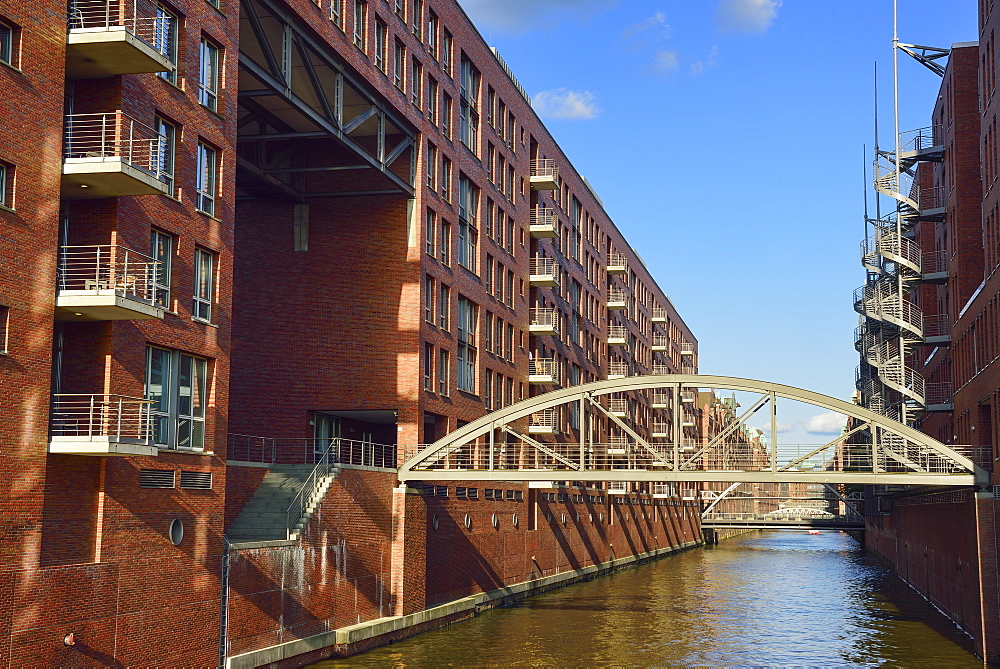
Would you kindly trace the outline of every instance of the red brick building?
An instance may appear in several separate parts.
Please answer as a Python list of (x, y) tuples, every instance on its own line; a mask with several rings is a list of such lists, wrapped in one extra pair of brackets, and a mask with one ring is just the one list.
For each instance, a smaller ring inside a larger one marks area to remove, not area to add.
[[(417, 495), (395, 487), (396, 458), (489, 411), (559, 386), (639, 373), (695, 372), (697, 341), (594, 193), (535, 115), (526, 92), (453, 0), (81, 0), (23, 3), (0, 0), (0, 81), (7, 109), (0, 132), (0, 457), (4, 473), (0, 558), (0, 654), (10, 665), (208, 664), (281, 646), (281, 654), (302, 655), (287, 642), (331, 633), (354, 623), (405, 614), (519, 583), (551, 588), (573, 569), (603, 569), (700, 542), (693, 504), (640, 487), (611, 496), (600, 488), (434, 486)], [(286, 477), (279, 465), (311, 467), (337, 439), (350, 447), (293, 539), (226, 542), (258, 493)], [(641, 395), (629, 398), (632, 422), (644, 436), (669, 410)], [(578, 423), (570, 414), (539, 418), (555, 439), (578, 436)], [(451, 571), (454, 560), (477, 561), (477, 569)], [(365, 647), (335, 635), (324, 646)]]

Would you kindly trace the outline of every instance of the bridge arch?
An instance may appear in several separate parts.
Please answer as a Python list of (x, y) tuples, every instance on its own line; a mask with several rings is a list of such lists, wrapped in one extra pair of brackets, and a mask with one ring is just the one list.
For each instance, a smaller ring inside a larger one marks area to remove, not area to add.
[[(398, 470), (399, 480), (535, 480), (691, 482), (720, 481), (803, 482), (965, 486), (988, 485), (990, 476), (957, 447), (950, 447), (910, 427), (852, 403), (801, 388), (723, 375), (643, 375), (599, 381), (544, 393), (493, 412), (455, 430), (409, 458)], [(781, 445), (778, 438), (778, 399), (794, 400), (852, 418), (850, 429), (842, 435), (806, 451)], [(744, 391), (759, 397), (736, 421), (712, 438), (701, 438), (691, 443), (680, 428), (685, 404), (698, 389)], [(667, 410), (673, 423), (663, 427), (660, 440), (645, 437), (623, 421), (607, 398), (619, 393), (651, 392), (651, 406)], [(544, 441), (540, 435), (554, 433), (557, 427), (547, 432), (544, 418), (566, 404), (579, 422), (579, 438), (573, 441)], [(754, 442), (743, 435), (733, 449), (741, 424), (764, 408), (769, 408), (770, 434)], [(596, 443), (591, 427), (595, 416), (618, 430), (624, 438), (613, 443)]]

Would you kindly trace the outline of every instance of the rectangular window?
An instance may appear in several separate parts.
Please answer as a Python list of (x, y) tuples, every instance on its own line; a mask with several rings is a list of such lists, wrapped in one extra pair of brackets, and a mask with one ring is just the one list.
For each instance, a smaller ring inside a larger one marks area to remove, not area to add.
[(169, 310), (171, 308), (170, 299), (173, 248), (174, 242), (173, 237), (154, 228), (151, 233), (151, 242), (150, 257), (159, 262), (152, 274), (152, 288), (154, 304)]
[(217, 111), (217, 106), (219, 87), (220, 59), (220, 48), (210, 40), (203, 37), (201, 41), (200, 52), (199, 85), (199, 103), (213, 111)]
[(438, 324), (439, 328), (446, 331), (449, 329), (450, 311), (450, 288), (446, 285), (441, 283), (438, 297)]
[(212, 318), (212, 308), (215, 285), (215, 276), (216, 256), (211, 252), (197, 247), (195, 251), (194, 276), (194, 290), (192, 316), (196, 319), (201, 321), (210, 322)]
[(363, 50), (365, 49), (365, 45), (367, 18), (367, 2), (364, 0), (355, 0), (354, 7), (354, 32), (353, 39), (355, 46)]
[(457, 387), (461, 390), (468, 392), (475, 392), (475, 367), (477, 352), (475, 339), (478, 309), (476, 304), (461, 296), (458, 299), (458, 314), (457, 333), (458, 347), (457, 354), (458, 370)]
[(437, 82), (433, 77), (428, 77), (428, 81), (426, 95), (426, 108), (428, 121), (432, 124), (437, 125), (437, 103), (439, 87)]
[(486, 161), (487, 175), (489, 182), (495, 184), (495, 172), (494, 165), (496, 158), (496, 149), (492, 142), (488, 142), (487, 145)]
[(486, 109), (486, 121), (491, 127), (495, 127), (496, 93), (492, 86), (488, 86), (487, 92)]
[(410, 102), (419, 108), (421, 101), (422, 65), (414, 56), (411, 60), (410, 81)]
[(397, 38), (394, 43), (393, 83), (399, 90), (403, 90), (405, 61), (405, 47)]
[(162, 448), (189, 449), (202, 449), (204, 445), (205, 423), (205, 412), (207, 401), (207, 360), (176, 351), (149, 346), (147, 350), (145, 397), (152, 401), (151, 407), (154, 443)]
[(427, 31), (427, 39), (426, 43), (428, 52), (433, 58), (437, 59), (437, 47), (439, 24), (439, 19), (433, 10), (428, 10)]
[(419, 41), (422, 36), (422, 24), (423, 4), (423, 0), (412, 0), (412, 5), (411, 28), (413, 35), (417, 37)]
[(428, 210), (426, 215), (425, 234), (425, 250), (427, 254), (433, 257), (435, 253), (436, 223), (436, 215), (432, 210)]
[(161, 77), (174, 84), (177, 82), (178, 24), (178, 17), (162, 5), (157, 5), (155, 19), (153, 25), (153, 45), (156, 50), (175, 66), (172, 70), (159, 73)]
[(505, 402), (509, 407), (513, 402), (513, 378), (507, 377), (505, 381)]
[(433, 304), (435, 292), (435, 279), (427, 275), (425, 278), (424, 303), (424, 320), (429, 323), (433, 324), (434, 318)]
[(494, 317), (491, 311), (486, 311), (484, 315), (484, 325), (483, 329), (484, 339), (484, 347), (487, 352), (493, 352), (493, 337)]
[(449, 395), (450, 375), (450, 365), (449, 354), (447, 350), (443, 349), (439, 351), (438, 374), (438, 394), (444, 397)]
[(441, 49), (441, 58), (440, 60), (443, 70), (450, 75), (452, 74), (452, 62), (453, 38), (449, 31), (444, 30)]
[(401, 18), (403, 18), (405, 9), (404, 4), (404, 0), (394, 0), (394, 12)]
[(330, 0), (330, 4), (329, 17), (331, 22), (339, 28), (343, 29), (343, 0)]
[(511, 270), (507, 270), (506, 300), (506, 304), (511, 307), (513, 307), (514, 288), (514, 275)]
[(498, 261), (496, 264), (496, 270), (493, 279), (493, 294), (498, 301), (502, 303), (504, 302), (504, 266)]
[(423, 381), (423, 390), (433, 392), (433, 365), (434, 349), (433, 345), (429, 343), (424, 343), (424, 358)]
[(426, 170), (426, 186), (432, 191), (436, 190), (436, 184), (435, 173), (437, 165), (437, 160), (438, 154), (437, 147), (428, 142), (427, 147), (427, 154), (425, 158)]
[(441, 115), (441, 129), (442, 133), (446, 138), (451, 139), (451, 133), (450, 135), (453, 109), (453, 100), (449, 95), (445, 94), (443, 100)]
[(494, 271), (494, 259), (491, 254), (487, 254), (485, 262), (484, 281), (485, 286), (488, 291), (492, 291)]
[(217, 190), (217, 150), (203, 142), (199, 142), (197, 156), (196, 191), (195, 209), (211, 216), (215, 215), (215, 201)]
[(168, 194), (174, 196), (175, 192), (174, 187), (175, 153), (176, 147), (176, 129), (174, 125), (157, 116), (154, 121), (154, 128), (158, 136), (156, 159), (157, 178), (168, 186)]
[(451, 262), (450, 254), (451, 244), (451, 223), (442, 220), (440, 227), (441, 234), (439, 248), (439, 261), (446, 266), (450, 266)]
[(14, 58), (16, 54), (16, 50), (14, 45), (15, 41), (16, 32), (13, 26), (4, 22), (0, 22), (0, 61), (15, 66)]
[(478, 128), (479, 120), (477, 108), (481, 77), (479, 72), (467, 58), (463, 56), (461, 60), (460, 85), (461, 98), (460, 103), (460, 139), (466, 146), (475, 152), (478, 150)]
[(514, 335), (514, 326), (511, 324), (507, 324), (506, 329), (506, 336), (504, 348), (505, 351), (504, 356), (508, 361), (513, 361)]
[(13, 197), (13, 166), (5, 163), (0, 163), (0, 206), (12, 209), (14, 204)]
[(375, 45), (374, 62), (376, 66), (380, 71), (385, 72), (386, 68), (385, 62), (387, 42), (387, 25), (376, 17), (375, 24)]
[[(504, 326), (504, 322), (501, 318), (497, 317), (495, 321), (495, 327), (493, 343), (494, 345), (494, 351), (499, 357), (503, 358), (503, 348)], [(497, 397), (499, 398), (500, 394), (498, 392)]]
[[(488, 410), (492, 409), (492, 397), (493, 375), (493, 371), (489, 369), (484, 369), (484, 382), (482, 388), (482, 393), (484, 405), (484, 408)], [(488, 488), (486, 492), (490, 492)]]
[(441, 185), (441, 189), (440, 193), (442, 198), (446, 201), (450, 201), (451, 187), (452, 162), (449, 158), (442, 156), (441, 172), (440, 177)]

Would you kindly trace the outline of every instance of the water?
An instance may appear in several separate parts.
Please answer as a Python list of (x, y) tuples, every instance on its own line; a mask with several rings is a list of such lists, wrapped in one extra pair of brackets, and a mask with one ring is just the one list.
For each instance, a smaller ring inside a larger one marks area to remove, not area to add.
[(323, 662), (314, 666), (647, 666), (852, 666), (960, 668), (984, 666), (970, 651), (971, 640), (847, 536), (833, 531), (814, 536), (799, 532), (769, 531), (726, 540), (711, 549), (698, 549), (526, 600), (510, 608), (488, 611), (477, 618), (425, 634), (345, 660)]

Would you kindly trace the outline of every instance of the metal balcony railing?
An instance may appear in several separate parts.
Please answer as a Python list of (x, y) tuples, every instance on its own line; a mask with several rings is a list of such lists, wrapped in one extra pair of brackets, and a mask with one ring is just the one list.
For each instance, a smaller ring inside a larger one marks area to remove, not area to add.
[(610, 361), (608, 364), (608, 376), (630, 376), (630, 367), (627, 362), (617, 361)]
[(69, 4), (67, 25), (69, 30), (97, 32), (125, 29), (161, 53), (165, 50), (171, 37), (169, 24), (170, 18), (158, 11), (157, 3), (147, 0), (72, 0)]
[(658, 333), (654, 333), (652, 336), (652, 347), (655, 349), (659, 349), (666, 350), (669, 345), (669, 338), (666, 334)]
[(628, 259), (624, 254), (618, 253), (609, 253), (608, 256), (607, 266), (609, 270), (613, 269), (623, 271), (627, 269), (628, 265)]
[(629, 402), (627, 398), (617, 398), (613, 397), (609, 399), (609, 411), (614, 414), (629, 414)]
[(652, 310), (652, 320), (655, 322), (667, 322), (667, 309), (660, 307), (654, 307)]
[(899, 137), (900, 148), (902, 152), (916, 152), (925, 151), (943, 144), (943, 128), (939, 123), (931, 126), (900, 132)]
[(559, 272), (559, 267), (558, 262), (555, 258), (543, 257), (532, 257), (530, 260), (530, 275), (535, 276), (551, 277), (555, 280), (558, 280)]
[(608, 289), (608, 303), (627, 303), (629, 298), (629, 293), (624, 288), (612, 287)]
[(950, 317), (946, 314), (935, 314), (933, 315), (927, 315), (923, 316), (923, 333), (925, 338), (930, 337), (938, 337), (950, 335), (951, 330)]
[(926, 274), (946, 272), (948, 268), (947, 255), (945, 251), (928, 251), (922, 253), (921, 268), (922, 273)]
[(114, 290), (139, 300), (152, 304), (154, 300), (156, 279), (163, 270), (162, 263), (148, 256), (115, 244), (94, 246), (62, 246), (58, 271), (58, 290), (63, 291), (81, 291)]
[(228, 433), (227, 459), (237, 461), (284, 464), (318, 464), (325, 453), (334, 463), (390, 468), (397, 468), (397, 446), (336, 438), (277, 438)]
[(917, 189), (919, 209), (923, 211), (934, 209), (938, 209), (946, 207), (946, 192), (944, 187), (925, 187)]
[(653, 496), (665, 496), (670, 494), (670, 484), (653, 484)]
[(539, 226), (556, 230), (558, 227), (558, 219), (552, 208), (535, 207), (530, 211), (529, 224), (532, 228)]
[(694, 403), (696, 399), (696, 391), (692, 390), (681, 390), (681, 397), (682, 403)]
[(652, 375), (667, 375), (672, 373), (669, 365), (662, 363), (654, 363), (652, 367)]
[(938, 382), (934, 383), (925, 383), (925, 393), (924, 397), (927, 405), (935, 405), (948, 404), (952, 403), (953, 397), (953, 384), (950, 382)]
[(559, 427), (559, 416), (557, 408), (547, 408), (529, 415), (529, 426), (533, 428), (551, 429), (554, 430)]
[(529, 360), (529, 376), (542, 376), (551, 377), (553, 382), (558, 382), (559, 378), (559, 365), (558, 361), (552, 358), (534, 358)]
[(111, 113), (83, 114), (66, 115), (66, 129), (64, 147), (64, 160), (81, 163), (120, 160), (160, 178), (163, 138), (153, 129), (119, 110)]
[(653, 422), (652, 427), (652, 433), (655, 435), (669, 435), (671, 432), (671, 424), (666, 422)]
[(672, 402), (672, 395), (670, 392), (662, 391), (654, 391), (651, 396), (652, 405), (666, 406), (670, 406)]
[(615, 339), (616, 340), (627, 340), (629, 336), (629, 331), (627, 326), (615, 324), (617, 325), (610, 325), (608, 329), (608, 334), (609, 340)]
[(120, 442), (124, 440), (151, 443), (152, 437), (152, 428), (150, 408), (152, 400), (113, 394), (55, 394), (53, 398), (50, 419), (50, 429), (53, 437), (106, 438), (110, 441)]
[(554, 160), (550, 159), (536, 159), (531, 161), (530, 168), (530, 177), (542, 177), (553, 180), (558, 179), (558, 168)]
[(549, 307), (536, 307), (531, 309), (530, 313), (531, 317), (530, 325), (536, 327), (543, 328), (550, 328), (558, 333), (559, 318), (557, 309)]
[(609, 493), (616, 493), (620, 494), (629, 492), (629, 482), (623, 482), (617, 481), (615, 482), (609, 482), (607, 489)]
[(693, 355), (696, 351), (696, 345), (691, 342), (680, 342), (679, 348), (682, 355)]

